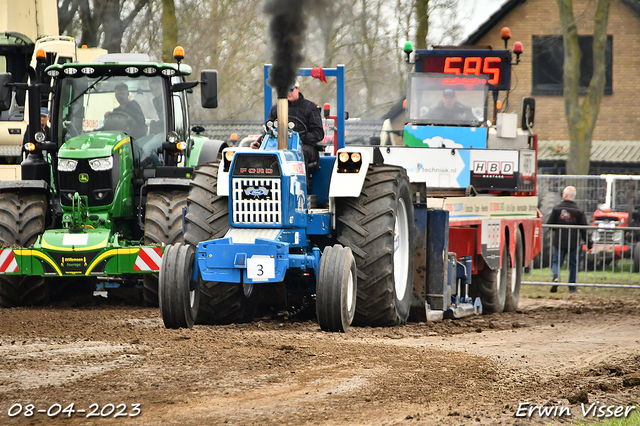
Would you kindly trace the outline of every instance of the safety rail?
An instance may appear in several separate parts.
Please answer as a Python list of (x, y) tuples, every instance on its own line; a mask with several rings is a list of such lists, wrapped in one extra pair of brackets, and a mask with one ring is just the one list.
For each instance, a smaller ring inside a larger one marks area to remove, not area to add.
[(524, 275), (522, 284), (533, 285), (555, 285), (564, 286), (572, 284), (568, 282), (569, 276), (569, 252), (565, 258), (563, 264), (559, 271), (559, 282), (553, 282), (553, 274), (551, 266), (553, 262), (553, 246), (559, 244), (560, 232), (553, 232), (554, 229), (567, 229), (569, 240), (575, 240), (577, 233), (584, 229), (587, 231), (587, 241), (592, 241), (592, 247), (589, 251), (587, 244), (580, 237), (580, 243), (575, 253), (575, 259), (577, 266), (577, 277), (575, 285), (585, 287), (604, 287), (640, 289), (640, 227), (582, 226), (574, 226), (543, 224), (543, 234), (542, 251), (533, 261)]

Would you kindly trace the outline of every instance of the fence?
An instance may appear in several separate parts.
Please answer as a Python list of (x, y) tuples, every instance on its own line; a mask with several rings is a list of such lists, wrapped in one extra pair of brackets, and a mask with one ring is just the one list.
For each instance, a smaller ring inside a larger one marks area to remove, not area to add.
[[(538, 175), (538, 193), (540, 208), (544, 216), (549, 214), (553, 205), (560, 201), (563, 188), (569, 185), (576, 187), (576, 195), (574, 200), (590, 218), (601, 204), (605, 203), (607, 194), (607, 184), (606, 175), (597, 176), (587, 175)], [(610, 208), (615, 211), (632, 212), (640, 207), (640, 180), (625, 179), (621, 177), (612, 180)]]
[[(602, 223), (598, 226), (569, 226), (544, 224), (542, 250), (523, 277), (522, 284), (543, 285), (567, 285), (569, 281), (568, 264), (573, 260), (576, 265), (576, 286), (631, 288), (640, 289), (640, 227), (613, 227), (614, 223)], [(559, 274), (559, 282), (553, 282), (553, 264), (559, 266), (560, 259), (554, 259), (552, 246), (559, 246), (561, 232), (566, 233), (570, 241), (580, 240), (576, 250), (567, 254), (562, 268), (558, 268)], [(586, 235), (586, 241), (592, 242), (588, 245), (584, 242), (584, 238), (580, 235), (583, 231)]]

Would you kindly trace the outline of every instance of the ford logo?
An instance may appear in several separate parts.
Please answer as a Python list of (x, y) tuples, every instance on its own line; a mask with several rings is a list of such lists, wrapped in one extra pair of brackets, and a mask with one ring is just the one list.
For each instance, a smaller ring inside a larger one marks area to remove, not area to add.
[(269, 189), (262, 187), (258, 187), (260, 188), (249, 188), (245, 189), (245, 191), (246, 195), (254, 197), (259, 197), (268, 195), (269, 191)]

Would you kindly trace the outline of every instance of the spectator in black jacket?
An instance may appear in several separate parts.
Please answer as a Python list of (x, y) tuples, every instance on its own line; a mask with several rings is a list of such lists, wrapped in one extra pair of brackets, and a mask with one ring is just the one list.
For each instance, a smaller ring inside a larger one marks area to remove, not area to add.
[[(45, 135), (45, 141), (51, 141), (49, 122), (50, 117), (49, 110), (45, 107), (40, 107), (40, 125), (41, 123), (40, 129)], [(29, 126), (27, 126), (23, 139), (23, 145), (29, 142)]]
[[(559, 282), (559, 270), (562, 266), (567, 253), (569, 257), (569, 283), (575, 283), (577, 271), (577, 258), (578, 248), (580, 244), (580, 236), (589, 246), (591, 245), (587, 240), (587, 234), (586, 229), (572, 229), (564, 228), (553, 230), (553, 255), (552, 260), (553, 282)], [(549, 218), (549, 224), (568, 225), (587, 225), (586, 217), (584, 213), (580, 208), (573, 200), (576, 193), (575, 187), (571, 186), (566, 186), (563, 191), (563, 200), (554, 207)], [(572, 293), (578, 292), (576, 286), (569, 286), (569, 292)], [(552, 285), (550, 292), (557, 292), (557, 285)]]
[[(324, 133), (320, 107), (314, 103), (306, 99), (300, 91), (300, 87), (298, 81), (296, 80), (287, 97), (288, 101), (288, 121), (294, 123), (294, 130), (300, 135), (305, 161), (308, 170), (309, 163), (317, 162), (319, 157), (318, 144), (324, 137)], [(277, 104), (272, 106), (266, 121), (275, 121), (277, 118)], [(261, 139), (250, 144), (252, 148), (259, 148), (261, 144)]]

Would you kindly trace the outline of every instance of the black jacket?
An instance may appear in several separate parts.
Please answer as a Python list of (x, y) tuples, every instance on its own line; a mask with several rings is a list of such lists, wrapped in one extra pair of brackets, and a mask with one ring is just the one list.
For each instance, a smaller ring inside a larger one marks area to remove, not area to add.
[[(293, 102), (288, 101), (288, 121), (294, 123), (294, 130), (299, 133), (301, 141), (305, 145), (309, 145), (314, 146), (324, 138), (324, 133), (320, 107), (314, 103), (304, 98), (303, 94), (299, 92), (299, 99)], [(277, 103), (271, 109), (268, 116), (267, 121), (275, 121), (277, 118)]]
[[(586, 217), (584, 213), (576, 203), (572, 200), (563, 200), (554, 207), (549, 218), (548, 224), (569, 225), (587, 225)], [(553, 229), (553, 247), (557, 248), (560, 243), (560, 250), (573, 249), (579, 247), (579, 236), (581, 235), (583, 240), (587, 243), (587, 234), (586, 229), (577, 230), (576, 229), (564, 229)], [(560, 231), (560, 237), (558, 237), (558, 231)]]
[(428, 117), (433, 119), (456, 122), (465, 122), (477, 120), (473, 114), (471, 108), (457, 101), (452, 108), (446, 108), (443, 101), (440, 101), (429, 113)]

